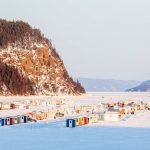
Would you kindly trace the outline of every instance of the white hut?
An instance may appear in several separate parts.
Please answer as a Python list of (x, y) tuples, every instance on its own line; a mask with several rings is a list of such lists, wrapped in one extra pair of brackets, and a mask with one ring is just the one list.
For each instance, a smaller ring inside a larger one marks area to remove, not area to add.
[(19, 116), (19, 121), (20, 123), (24, 123), (24, 115), (20, 115), (22, 116)]
[(119, 111), (115, 110), (110, 110), (106, 112), (105, 111), (104, 117), (104, 121), (119, 121), (120, 116), (119, 115)]

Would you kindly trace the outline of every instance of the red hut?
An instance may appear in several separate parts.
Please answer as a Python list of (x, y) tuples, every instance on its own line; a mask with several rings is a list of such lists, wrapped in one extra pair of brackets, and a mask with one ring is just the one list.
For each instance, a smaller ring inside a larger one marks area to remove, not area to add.
[(83, 124), (85, 125), (89, 123), (89, 121), (88, 117), (83, 117)]
[(13, 119), (14, 121), (13, 117), (10, 117), (10, 125), (13, 125)]

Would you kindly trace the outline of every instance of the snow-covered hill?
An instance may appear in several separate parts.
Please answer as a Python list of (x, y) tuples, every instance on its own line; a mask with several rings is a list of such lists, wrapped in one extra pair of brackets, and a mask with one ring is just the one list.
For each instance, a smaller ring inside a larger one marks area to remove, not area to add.
[(138, 85), (142, 82), (141, 81), (131, 80), (123, 80), (107, 79), (97, 79), (83, 78), (79, 78), (79, 80), (84, 86), (86, 90), (86, 91), (91, 92), (118, 92), (125, 91), (125, 90)]
[(141, 84), (130, 89), (127, 89), (127, 91), (136, 92), (146, 92), (150, 91), (150, 80), (148, 80), (141, 83)]
[(69, 75), (61, 59), (56, 50), (48, 39), (44, 37), (42, 33), (37, 29), (33, 29), (28, 24), (21, 21), (14, 22), (4, 20), (0, 20), (0, 95), (55, 95), (59, 94), (66, 95), (79, 95), (85, 92), (84, 88), (83, 88), (79, 82), (75, 82)]

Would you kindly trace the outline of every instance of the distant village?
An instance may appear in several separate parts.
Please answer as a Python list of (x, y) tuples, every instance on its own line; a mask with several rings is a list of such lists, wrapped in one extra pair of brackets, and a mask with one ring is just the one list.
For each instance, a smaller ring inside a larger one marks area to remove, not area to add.
[(56, 99), (54, 100), (48, 99), (46, 100), (34, 100), (12, 101), (1, 101), (0, 104), (0, 126), (9, 126), (19, 124), (44, 121), (56, 120), (63, 119), (66, 123), (66, 127), (73, 127), (85, 125), (90, 124), (94, 124), (102, 122), (116, 122), (122, 120), (128, 115), (133, 115), (139, 112), (140, 111), (146, 110), (150, 110), (150, 104), (142, 102), (135, 102), (131, 100), (122, 101), (122, 102), (109, 103), (85, 104), (75, 105), (73, 100)]

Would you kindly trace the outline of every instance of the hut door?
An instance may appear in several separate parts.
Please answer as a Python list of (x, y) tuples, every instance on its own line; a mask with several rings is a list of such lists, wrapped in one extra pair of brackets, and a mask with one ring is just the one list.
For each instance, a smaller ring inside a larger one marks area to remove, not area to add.
[(10, 118), (7, 118), (7, 125), (10, 125)]
[(72, 127), (72, 120), (69, 120), (69, 127)]

